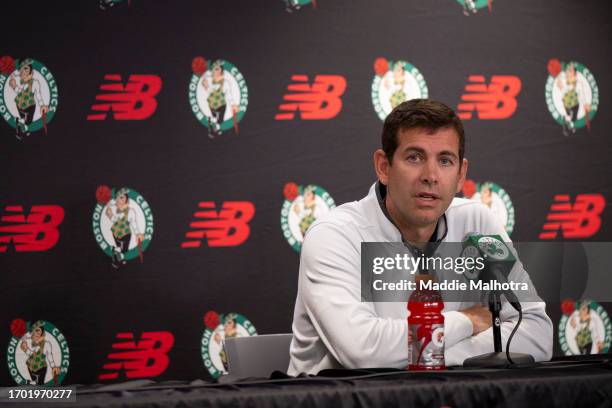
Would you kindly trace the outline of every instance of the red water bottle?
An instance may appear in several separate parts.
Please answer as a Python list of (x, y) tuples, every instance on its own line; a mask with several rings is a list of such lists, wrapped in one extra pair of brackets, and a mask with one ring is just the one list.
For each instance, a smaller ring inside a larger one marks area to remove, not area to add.
[(433, 277), (429, 275), (416, 275), (415, 279), (416, 287), (410, 296), (407, 307), (409, 311), (408, 324), (409, 334), (408, 338), (409, 356), (409, 370), (445, 370), (444, 347), (444, 317), (442, 313), (444, 306), (443, 300), (439, 292), (432, 289), (428, 289), (427, 285), (433, 283)]

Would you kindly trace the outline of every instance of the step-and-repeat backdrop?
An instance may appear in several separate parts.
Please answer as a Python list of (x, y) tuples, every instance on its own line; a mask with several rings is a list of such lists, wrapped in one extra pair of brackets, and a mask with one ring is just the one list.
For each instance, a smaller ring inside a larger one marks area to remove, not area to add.
[[(389, 1), (344, 0), (194, 1), (91, 0), (75, 2), (10, 2), (3, 5), (3, 40), (0, 46), (0, 267), (0, 383), (66, 384), (120, 381), (128, 379), (185, 379), (217, 377), (227, 368), (221, 344), (224, 337), (290, 332), (301, 243), (308, 225), (337, 205), (362, 198), (375, 180), (371, 154), (379, 146), (383, 118), (400, 102), (414, 98), (433, 97), (456, 109), (465, 122), (470, 170), (462, 196), (481, 201), (495, 212), (514, 241), (612, 241), (608, 200), (612, 198), (610, 66), (611, 11), (608, 2), (476, 0)], [(608, 353), (611, 339), (610, 306), (602, 301), (580, 301), (581, 289), (571, 287), (546, 306), (555, 326), (555, 354)]]

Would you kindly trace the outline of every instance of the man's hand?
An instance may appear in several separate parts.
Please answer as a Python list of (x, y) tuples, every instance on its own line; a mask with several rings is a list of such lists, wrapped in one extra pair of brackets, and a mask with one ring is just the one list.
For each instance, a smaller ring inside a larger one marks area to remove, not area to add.
[(459, 311), (468, 317), (472, 323), (473, 327), (473, 336), (487, 329), (492, 326), (492, 316), (487, 306), (474, 305), (466, 309)]
[(16, 87), (16, 81), (14, 77), (12, 76), (11, 75), (9, 82), (9, 86), (14, 90)]
[(28, 347), (25, 341), (22, 341), (20, 344), (20, 348), (21, 348), (23, 352), (27, 352), (28, 348)]

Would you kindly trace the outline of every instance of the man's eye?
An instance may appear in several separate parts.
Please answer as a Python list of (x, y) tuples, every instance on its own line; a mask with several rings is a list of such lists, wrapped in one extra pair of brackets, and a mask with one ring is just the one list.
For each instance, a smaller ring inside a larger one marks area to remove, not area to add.
[(451, 159), (447, 158), (441, 158), (440, 161), (441, 164), (445, 166), (449, 166), (453, 165), (453, 161)]
[(406, 160), (410, 162), (417, 162), (421, 160), (422, 158), (423, 157), (419, 154), (411, 154), (407, 156)]

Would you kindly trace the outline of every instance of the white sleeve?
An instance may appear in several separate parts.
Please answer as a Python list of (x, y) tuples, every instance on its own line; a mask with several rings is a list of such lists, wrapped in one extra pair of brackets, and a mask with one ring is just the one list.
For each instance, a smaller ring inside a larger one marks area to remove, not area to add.
[(40, 84), (38, 80), (34, 80), (32, 86), (32, 90), (36, 101), (39, 107), (45, 106), (44, 105), (44, 101), (42, 97)]
[(473, 330), (473, 325), (470, 319), (465, 314), (458, 311), (449, 311), (447, 312), (443, 312), (444, 318), (444, 341), (445, 349), (449, 348), (461, 341), (472, 336)]
[(134, 209), (130, 207), (128, 211), (128, 222), (131, 230), (133, 234), (138, 235), (140, 232), (137, 221), (136, 216)]
[(208, 86), (208, 90), (206, 87), (205, 89), (203, 85), (202, 84), (201, 88), (204, 93), (204, 97), (207, 98), (210, 94), (210, 90), (212, 85), (210, 80), (209, 82), (210, 75), (208, 75), (205, 73), (202, 77), (202, 83), (206, 82)]
[[(544, 302), (522, 302), (523, 319), (519, 328), (515, 334), (510, 345), (510, 352), (524, 353), (532, 355), (536, 361), (548, 361), (552, 355), (552, 323), (546, 314)], [(466, 358), (494, 351), (492, 327), (480, 333), (470, 337), (445, 350), (446, 365), (461, 365)], [(502, 321), (501, 329), (502, 345), (502, 351), (506, 350), (507, 340), (518, 319), (518, 314), (508, 302), (504, 302), (500, 314)]]
[(57, 367), (53, 354), (53, 349), (51, 344), (49, 341), (45, 341), (44, 345), (45, 347), (45, 351), (44, 353), (46, 357), (48, 364), (51, 368), (53, 368)]
[(229, 75), (225, 75), (224, 77), (223, 86), (223, 90), (226, 98), (226, 102), (229, 107), (230, 107), (235, 104), (234, 103), (234, 98), (233, 96), (231, 86), (230, 88), (228, 79)]
[(107, 208), (110, 208), (112, 212), (113, 215), (112, 216), (110, 219), (111, 223), (116, 223), (120, 218), (120, 214), (117, 210), (117, 207), (115, 206), (110, 206)]
[[(18, 95), (23, 89), (25, 85), (20, 83), (21, 84), (16, 85), (16, 87), (14, 89), (10, 87), (9, 88), (13, 90), (16, 95)], [(8, 84), (8, 81), (7, 82)]]
[(407, 321), (403, 319), (378, 317), (372, 302), (361, 302), (360, 244), (349, 239), (338, 225), (327, 223), (314, 224), (308, 232), (302, 247), (299, 277), (299, 290), (307, 313), (318, 334), (328, 350), (339, 363), (346, 368), (385, 367), (405, 368), (408, 364), (407, 329)]
[(597, 344), (598, 342), (602, 342), (604, 341), (604, 337), (602, 332), (601, 331), (599, 326), (595, 323), (594, 319), (591, 318), (590, 321), (592, 337), (593, 343)]
[(582, 82), (578, 81), (577, 80), (576, 87), (576, 91), (580, 105), (584, 106), (584, 105), (588, 103), (587, 99), (586, 98), (586, 92)]

